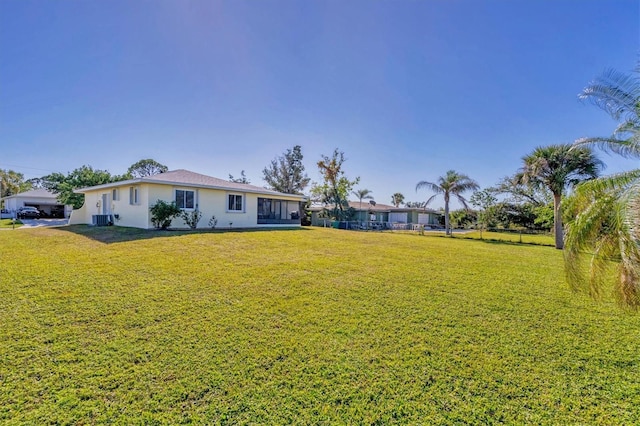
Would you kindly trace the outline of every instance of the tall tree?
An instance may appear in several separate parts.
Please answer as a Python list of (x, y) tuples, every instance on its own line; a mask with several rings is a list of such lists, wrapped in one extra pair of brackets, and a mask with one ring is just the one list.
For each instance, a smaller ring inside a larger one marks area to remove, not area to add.
[[(615, 293), (621, 305), (637, 309), (640, 305), (640, 168), (611, 176), (607, 176), (581, 184), (567, 202), (570, 218), (567, 224), (565, 263), (568, 281), (574, 289), (587, 289), (593, 297), (598, 297), (609, 277), (608, 267), (613, 259), (617, 264), (617, 276), (614, 282)], [(594, 145), (606, 151), (616, 153), (628, 158), (640, 158), (640, 61), (632, 74), (626, 74), (611, 70), (606, 71), (584, 89), (579, 97), (596, 105), (608, 113), (619, 123), (611, 136), (582, 138), (574, 142), (577, 147)], [(584, 269), (590, 269), (586, 275)]]
[(424, 202), (417, 202), (409, 201), (405, 203), (405, 207), (410, 208), (425, 208), (427, 207), (427, 203), (423, 201)]
[(405, 198), (403, 194), (398, 192), (397, 192), (393, 194), (391, 200), (392, 204), (396, 207), (398, 207), (403, 203)]
[(33, 178), (26, 180), (26, 184), (27, 183), (30, 185), (31, 189), (39, 189), (44, 187), (43, 184), (44, 180), (40, 177), (37, 178)]
[(528, 182), (522, 182), (518, 172), (516, 175), (503, 177), (495, 186), (488, 188), (489, 191), (497, 195), (504, 195), (507, 202), (518, 204), (529, 203), (535, 206), (545, 205), (552, 203), (553, 198), (551, 193), (547, 188), (534, 185)]
[(319, 171), (323, 178), (323, 184), (314, 184), (312, 191), (313, 195), (326, 206), (331, 206), (329, 213), (331, 217), (337, 220), (345, 220), (348, 215), (348, 196), (353, 186), (357, 185), (359, 181), (359, 176), (353, 180), (348, 179), (343, 169), (343, 164), (345, 160), (344, 153), (340, 151), (336, 148), (331, 157), (323, 155), (321, 159), (317, 164)]
[(304, 166), (302, 162), (303, 158), (301, 150), (301, 146), (297, 145), (291, 149), (287, 149), (285, 154), (272, 160), (269, 166), (263, 169), (264, 180), (267, 182), (267, 186), (272, 190), (284, 193), (301, 195), (311, 180), (306, 175)]
[(250, 184), (250, 182), (246, 176), (244, 170), (242, 170), (239, 178), (234, 178), (234, 176), (230, 174), (229, 175), (229, 181), (236, 183), (249, 184)]
[(441, 194), (444, 196), (445, 206), (444, 210), (446, 235), (451, 235), (449, 204), (452, 195), (463, 205), (465, 209), (468, 209), (467, 200), (461, 195), (465, 192), (479, 190), (479, 185), (473, 180), (466, 175), (457, 172), (453, 170), (448, 170), (446, 175), (438, 178), (437, 182), (421, 181), (416, 185), (416, 191), (424, 188), (436, 193), (426, 201), (427, 206), (437, 195)]
[(482, 232), (483, 228), (487, 228), (492, 221), (492, 214), (495, 210), (493, 208), (497, 202), (497, 199), (494, 194), (495, 193), (490, 187), (481, 191), (474, 192), (470, 198), (470, 203), (474, 206), (479, 209), (477, 216), (478, 221), (480, 224), (480, 235), (482, 239)]
[(373, 200), (374, 197), (370, 194), (373, 192), (368, 189), (361, 189), (353, 191), (352, 190), (352, 194), (356, 196), (359, 200), (360, 206), (359, 204), (359, 209), (362, 210), (362, 200), (364, 199)]
[(158, 174), (168, 172), (168, 167), (152, 159), (143, 159), (131, 165), (128, 170), (128, 174), (135, 178), (141, 178)]
[(29, 190), (31, 186), (29, 182), (24, 180), (24, 175), (20, 173), (13, 170), (6, 170), (0, 169), (0, 197), (4, 197), (12, 195)]
[(535, 148), (533, 152), (523, 157), (523, 166), (517, 176), (519, 182), (539, 187), (545, 187), (553, 194), (555, 246), (558, 249), (563, 249), (564, 245), (563, 224), (561, 210), (561, 202), (565, 189), (572, 187), (583, 181), (596, 178), (603, 164), (588, 147), (574, 147), (569, 143)]
[(62, 204), (67, 204), (72, 205), (74, 209), (80, 208), (84, 203), (84, 194), (74, 193), (74, 190), (81, 188), (109, 183), (118, 181), (128, 179), (130, 175), (116, 176), (112, 176), (107, 170), (95, 170), (90, 166), (85, 165), (65, 175), (61, 173), (53, 173), (43, 177), (43, 186), (50, 191), (57, 195), (58, 201)]

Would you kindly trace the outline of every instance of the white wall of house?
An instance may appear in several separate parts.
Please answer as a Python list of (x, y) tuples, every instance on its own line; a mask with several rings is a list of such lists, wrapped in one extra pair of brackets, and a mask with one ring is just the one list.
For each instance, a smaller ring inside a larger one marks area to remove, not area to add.
[[(85, 193), (85, 202), (82, 208), (74, 210), (69, 224), (93, 224), (93, 215), (111, 214), (118, 217), (115, 221), (115, 225), (131, 227), (146, 228), (151, 228), (149, 215), (148, 198), (148, 185), (139, 185), (135, 186), (128, 185), (111, 188), (99, 189)], [(132, 188), (137, 190), (137, 201), (131, 197), (132, 193)]]
[[(92, 215), (110, 214), (116, 216), (115, 225), (148, 229), (154, 228), (151, 220), (150, 207), (160, 200), (168, 202), (176, 201), (176, 190), (187, 191), (194, 191), (195, 206), (202, 214), (197, 228), (210, 228), (209, 223), (213, 215), (217, 220), (216, 228), (247, 228), (267, 226), (271, 227), (279, 225), (257, 225), (258, 207), (258, 198), (273, 198), (298, 202), (300, 198), (294, 197), (265, 195), (245, 192), (193, 187), (187, 186), (154, 184), (145, 183), (135, 186), (128, 185), (85, 192), (85, 203), (81, 209), (74, 210), (70, 224), (92, 224)], [(242, 209), (237, 211), (229, 210), (229, 195), (242, 196)], [(173, 229), (189, 228), (181, 217), (177, 217), (170, 223)], [(133, 189), (137, 189), (138, 193), (137, 203), (132, 198)], [(114, 198), (113, 189), (117, 190)], [(194, 209), (184, 209), (189, 212)]]

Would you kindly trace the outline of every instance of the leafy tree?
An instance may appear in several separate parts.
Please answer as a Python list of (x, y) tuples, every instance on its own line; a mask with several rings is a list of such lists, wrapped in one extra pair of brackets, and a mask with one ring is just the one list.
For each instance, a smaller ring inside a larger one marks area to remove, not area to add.
[(405, 207), (410, 208), (426, 208), (427, 204), (426, 202), (417, 202), (409, 201), (405, 203)]
[(554, 210), (552, 204), (544, 204), (546, 205), (534, 206), (533, 211), (535, 215), (534, 224), (537, 228), (547, 230), (551, 230), (554, 225)]
[[(609, 279), (609, 269), (612, 259), (617, 265), (617, 276), (614, 282), (614, 291), (621, 305), (637, 309), (640, 305), (640, 168), (611, 176), (607, 176), (581, 184), (567, 201), (567, 211), (571, 218), (567, 224), (565, 263), (568, 281), (574, 289), (586, 289), (594, 297), (600, 296), (604, 285)], [(631, 75), (612, 70), (606, 71), (582, 91), (580, 98), (591, 102), (605, 111), (619, 123), (611, 136), (583, 138), (575, 142), (577, 147), (594, 145), (604, 150), (630, 158), (640, 158), (640, 61)]]
[(517, 176), (519, 182), (537, 187), (545, 187), (553, 194), (555, 246), (558, 250), (564, 247), (563, 238), (563, 226), (561, 210), (561, 199), (566, 188), (574, 186), (583, 181), (597, 177), (599, 171), (603, 166), (603, 162), (599, 161), (589, 147), (574, 147), (570, 144), (561, 144), (535, 148), (533, 152), (523, 157), (523, 166)]
[(331, 157), (323, 155), (321, 160), (316, 163), (323, 178), (323, 184), (314, 184), (312, 191), (312, 195), (326, 206), (331, 206), (331, 210), (327, 212), (332, 219), (339, 220), (346, 220), (354, 213), (349, 209), (348, 202), (348, 196), (353, 187), (359, 182), (359, 176), (353, 180), (347, 178), (343, 169), (343, 164), (345, 160), (343, 152), (335, 149)]
[(518, 173), (513, 176), (506, 176), (495, 186), (488, 189), (496, 195), (506, 195), (505, 201), (517, 204), (530, 203), (536, 206), (552, 203), (553, 199), (552, 195), (546, 186), (537, 186), (529, 182), (523, 182)]
[(44, 188), (44, 182), (43, 178), (32, 178), (27, 180), (24, 182), (28, 183), (31, 189), (37, 189)]
[(285, 154), (272, 160), (269, 166), (263, 169), (264, 180), (266, 181), (269, 188), (275, 191), (284, 193), (301, 195), (311, 180), (306, 175), (304, 166), (302, 162), (303, 156), (301, 150), (301, 146), (297, 145), (291, 149), (287, 149)]
[(84, 194), (73, 193), (76, 189), (114, 182), (127, 179), (128, 175), (122, 176), (112, 176), (107, 170), (95, 170), (90, 166), (85, 165), (74, 170), (66, 175), (57, 172), (43, 177), (43, 186), (54, 194), (57, 194), (57, 198), (60, 203), (72, 205), (74, 209), (80, 208), (84, 203)]
[(477, 216), (480, 225), (481, 233), (483, 228), (487, 228), (492, 219), (491, 215), (495, 210), (491, 208), (497, 203), (497, 199), (494, 195), (494, 191), (490, 189), (485, 189), (483, 190), (474, 192), (469, 200), (472, 205), (479, 209)]
[(398, 207), (403, 203), (405, 198), (403, 194), (398, 192), (393, 194), (391, 200), (392, 204), (396, 207)]
[(168, 167), (152, 159), (143, 159), (129, 166), (127, 173), (134, 178), (141, 178), (158, 174), (168, 172)]
[[(150, 207), (151, 221), (155, 228), (166, 230), (170, 226), (173, 219), (181, 215), (182, 211), (173, 201), (169, 203), (159, 199), (154, 205)], [(194, 224), (197, 225), (197, 220)]]
[(461, 194), (471, 190), (476, 190), (480, 187), (476, 182), (464, 174), (449, 170), (445, 176), (438, 178), (437, 182), (421, 181), (416, 185), (416, 191), (425, 188), (436, 193), (426, 201), (427, 206), (437, 195), (442, 194), (444, 197), (445, 205), (444, 212), (446, 236), (451, 234), (449, 206), (450, 198), (452, 195), (468, 210), (468, 206), (466, 200)]
[(362, 200), (364, 199), (373, 200), (374, 197), (370, 194), (373, 192), (368, 189), (362, 189), (358, 190), (352, 191), (352, 194), (356, 196), (359, 200), (360, 206), (359, 204), (359, 209), (362, 210)]
[(12, 195), (32, 189), (31, 188), (31, 184), (27, 181), (24, 180), (24, 174), (11, 170), (6, 170), (0, 169), (0, 197), (4, 197)]
[(477, 221), (477, 213), (471, 210), (465, 209), (461, 209), (450, 212), (450, 216), (451, 222), (453, 227), (458, 228), (465, 228), (470, 225)]
[(246, 176), (244, 170), (242, 170), (239, 178), (234, 178), (234, 176), (230, 174), (229, 175), (229, 181), (236, 183), (249, 184), (250, 184), (250, 182)]

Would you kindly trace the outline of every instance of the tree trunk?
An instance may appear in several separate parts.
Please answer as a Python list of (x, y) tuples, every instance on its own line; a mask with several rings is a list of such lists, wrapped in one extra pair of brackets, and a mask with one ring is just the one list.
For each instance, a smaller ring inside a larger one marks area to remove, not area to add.
[(448, 198), (445, 198), (445, 229), (446, 235), (451, 235), (450, 223), (449, 206), (449, 202)]
[(555, 249), (563, 249), (564, 245), (563, 236), (563, 227), (561, 209), (561, 194), (553, 194), (554, 200), (554, 223), (555, 245)]

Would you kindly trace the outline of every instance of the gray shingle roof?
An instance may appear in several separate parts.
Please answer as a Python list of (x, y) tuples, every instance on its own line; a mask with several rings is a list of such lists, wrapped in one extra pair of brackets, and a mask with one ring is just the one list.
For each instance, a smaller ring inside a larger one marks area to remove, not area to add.
[(285, 194), (254, 185), (232, 182), (222, 179), (197, 173), (182, 169), (179, 169), (155, 175), (141, 178), (117, 182), (91, 187), (79, 189), (75, 192), (85, 192), (90, 190), (107, 188), (119, 186), (146, 183), (152, 183), (174, 185), (180, 185), (227, 190), (256, 193), (277, 196), (288, 196), (303, 199), (303, 196), (292, 194)]
[(50, 198), (55, 199), (56, 195), (47, 190), (43, 188), (39, 188), (37, 189), (31, 190), (20, 193), (5, 197), (2, 199), (15, 198), (26, 198), (24, 197), (33, 198)]

